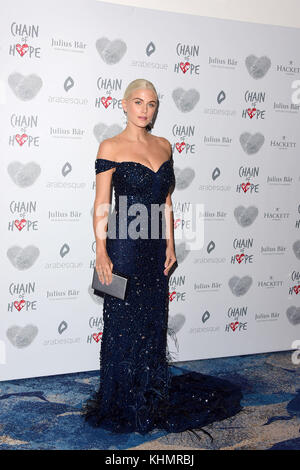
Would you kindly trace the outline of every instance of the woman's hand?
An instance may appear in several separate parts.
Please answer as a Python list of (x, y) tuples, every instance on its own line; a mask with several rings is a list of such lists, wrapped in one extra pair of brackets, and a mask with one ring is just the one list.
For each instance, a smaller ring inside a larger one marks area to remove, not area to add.
[(165, 275), (168, 275), (169, 270), (176, 261), (176, 257), (174, 249), (171, 247), (167, 247), (166, 252), (166, 258), (164, 266), (165, 267), (164, 272)]
[(102, 284), (106, 283), (108, 286), (112, 281), (112, 274), (113, 264), (106, 251), (101, 251), (103, 252), (96, 253), (96, 269), (99, 279)]

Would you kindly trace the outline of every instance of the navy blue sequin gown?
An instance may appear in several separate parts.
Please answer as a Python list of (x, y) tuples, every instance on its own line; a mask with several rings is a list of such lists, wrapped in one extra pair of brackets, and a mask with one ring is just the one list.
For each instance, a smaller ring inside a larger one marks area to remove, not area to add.
[[(104, 293), (103, 314), (103, 330), (100, 353), (100, 384), (98, 389), (84, 405), (85, 419), (93, 426), (99, 426), (115, 432), (138, 432), (144, 434), (156, 428), (172, 432), (192, 431), (206, 424), (232, 416), (241, 410), (240, 401), (242, 396), (239, 387), (225, 380), (191, 371), (178, 375), (171, 375), (171, 355), (167, 344), (168, 328), (168, 277), (163, 273), (166, 254), (166, 239), (162, 236), (162, 214), (159, 218), (159, 238), (151, 238), (151, 204), (165, 204), (169, 189), (176, 182), (171, 159), (165, 161), (156, 172), (141, 163), (133, 162), (115, 162), (102, 158), (95, 161), (96, 174), (115, 167), (112, 178), (115, 195), (115, 223), (108, 220), (108, 236), (106, 242), (107, 252), (112, 261), (114, 270), (129, 276), (128, 290), (124, 301)], [(149, 216), (148, 238), (119, 238), (121, 222), (128, 226), (136, 216), (128, 215), (122, 221), (120, 208), (121, 200), (120, 196), (127, 196), (127, 208), (136, 203), (141, 204), (147, 208)], [(115, 237), (110, 236), (115, 229)]]

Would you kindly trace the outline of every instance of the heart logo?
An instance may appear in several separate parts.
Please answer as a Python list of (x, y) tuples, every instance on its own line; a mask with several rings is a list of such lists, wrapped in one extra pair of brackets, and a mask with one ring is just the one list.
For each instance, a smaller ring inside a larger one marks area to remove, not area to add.
[(173, 316), (169, 316), (168, 325), (168, 329), (176, 333), (182, 328), (185, 322), (185, 316), (181, 314), (177, 314)]
[(168, 292), (170, 293), (168, 294), (169, 296), (169, 300), (172, 301), (174, 300), (176, 293), (176, 291), (171, 292), (173, 293)]
[(122, 131), (122, 127), (118, 124), (113, 124), (109, 126), (107, 124), (103, 123), (99, 123), (94, 126), (93, 132), (99, 145), (101, 141), (114, 136), (118, 134)]
[(19, 163), (21, 162), (14, 161), (9, 164), (7, 170), (11, 178), (16, 185), (22, 188), (30, 186), (34, 183), (40, 174), (41, 170), (40, 166), (33, 162), (30, 162), (26, 164)]
[(97, 343), (99, 342), (101, 338), (103, 333), (101, 332), (97, 334), (95, 332), (92, 336), (93, 338)]
[(251, 186), (250, 182), (245, 183), (247, 184), (243, 183), (242, 182), (241, 186), (244, 192), (246, 193), (249, 188), (250, 184)]
[(101, 100), (102, 103), (105, 107), (106, 108), (111, 104), (112, 98), (111, 96), (107, 96), (109, 97), (104, 98), (106, 97), (102, 97)]
[(245, 227), (250, 226), (258, 215), (258, 210), (255, 206), (251, 206), (247, 208), (243, 206), (238, 206), (234, 211), (234, 215), (237, 221), (240, 226)]
[(255, 114), (255, 113), (257, 109), (255, 108), (248, 108), (247, 111), (248, 114), (251, 119), (252, 119)]
[(248, 155), (257, 153), (265, 142), (265, 140), (264, 136), (260, 133), (251, 134), (247, 132), (246, 132), (242, 134), (241, 135), (239, 139), (241, 145), (245, 153), (249, 154)]
[(181, 219), (176, 219), (176, 221), (174, 222), (174, 226), (175, 230), (179, 225), (179, 221), (180, 223)]
[(180, 111), (184, 113), (192, 111), (194, 109), (200, 98), (200, 93), (195, 89), (184, 90), (183, 88), (178, 88), (174, 90), (173, 89), (172, 96), (175, 104)]
[(190, 168), (188, 168), (180, 169), (176, 167), (175, 166), (174, 171), (176, 182), (176, 189), (178, 190), (182, 190), (187, 189), (195, 177), (195, 173), (194, 169)]
[(259, 58), (254, 55), (249, 55), (245, 60), (245, 64), (247, 69), (249, 73), (254, 79), (258, 79), (264, 77), (268, 71), (271, 65), (271, 61), (267, 56), (263, 56)]
[(237, 320), (235, 323), (230, 323), (230, 326), (233, 331), (235, 331), (239, 323)]
[(298, 240), (294, 242), (292, 247), (293, 249), (293, 251), (295, 255), (299, 260), (300, 258), (300, 240)]
[(12, 345), (19, 349), (29, 346), (33, 341), (37, 335), (38, 333), (38, 328), (34, 325), (29, 324), (23, 327), (18, 326), (16, 325), (12, 326), (7, 330), (6, 334)]
[(127, 50), (126, 43), (120, 39), (116, 39), (111, 41), (106, 37), (102, 37), (96, 41), (96, 48), (100, 56), (105, 63), (109, 65), (115, 64), (119, 62), (123, 57)]
[(17, 141), (21, 146), (28, 140), (28, 136), (27, 134), (23, 134), (21, 135), (17, 134), (15, 137)]
[(26, 224), (26, 219), (21, 219), (23, 220), (18, 221), (20, 220), (15, 220), (14, 223), (15, 225), (18, 229), (20, 231), (23, 229)]
[(19, 301), (15, 301), (14, 304), (15, 308), (19, 311), (23, 308), (25, 304), (25, 300), (23, 298), (22, 300), (18, 302)]
[(11, 74), (8, 78), (8, 83), (12, 90), (19, 99), (23, 101), (27, 101), (31, 100), (36, 97), (41, 88), (43, 83), (40, 77), (35, 74), (31, 74), (27, 76), (24, 76), (20, 73), (16, 73)]
[(180, 142), (182, 143), (177, 143), (175, 144), (176, 148), (177, 149), (179, 153), (181, 153), (185, 146), (186, 145), (185, 142)]
[(190, 64), (189, 62), (180, 62), (180, 67), (184, 74), (185, 72), (186, 74), (186, 72), (189, 68)]
[(241, 255), (236, 255), (236, 258), (239, 264), (241, 263), (243, 258), (244, 258), (245, 255), (243, 254), (239, 254)]
[(300, 307), (291, 306), (287, 309), (286, 314), (288, 319), (292, 325), (296, 325), (300, 324)]
[(251, 286), (253, 281), (251, 277), (249, 276), (245, 276), (241, 278), (237, 277), (239, 276), (233, 276), (229, 281), (229, 286), (231, 290), (234, 295), (239, 297), (240, 296), (245, 295)]
[(296, 286), (294, 286), (293, 289), (294, 290), (296, 294), (298, 294), (300, 290), (300, 285)]
[(17, 43), (16, 48), (21, 57), (28, 51), (29, 47), (27, 44), (22, 44), (24, 45), (18, 44)]
[(29, 245), (25, 248), (21, 248), (20, 246), (15, 245), (7, 250), (7, 256), (10, 261), (15, 268), (22, 271), (28, 269), (33, 266), (38, 257), (40, 253), (39, 249), (33, 245)]

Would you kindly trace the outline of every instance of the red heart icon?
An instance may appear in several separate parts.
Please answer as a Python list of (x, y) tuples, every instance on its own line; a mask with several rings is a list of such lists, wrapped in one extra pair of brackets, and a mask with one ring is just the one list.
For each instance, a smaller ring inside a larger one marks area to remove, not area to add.
[(171, 302), (174, 298), (176, 293), (176, 291), (171, 292), (173, 293), (169, 293), (169, 299)]
[(186, 145), (185, 142), (180, 142), (182, 143), (176, 143), (176, 146), (175, 144), (177, 151), (178, 149), (179, 153), (181, 153), (185, 146)]
[(22, 44), (24, 45), (18, 44), (17, 43), (16, 48), (17, 50), (20, 55), (23, 56), (27, 51), (29, 47), (27, 44)]
[(293, 289), (297, 295), (300, 290), (300, 285), (296, 286), (295, 285)]
[(17, 141), (21, 146), (27, 141), (28, 137), (26, 134), (22, 134), (22, 135), (17, 134), (15, 137)]
[(241, 186), (244, 192), (248, 192), (247, 191), (250, 185), (250, 182), (247, 182), (247, 184), (243, 183), (242, 182)]
[(180, 67), (184, 74), (185, 72), (186, 74), (186, 72), (189, 68), (190, 64), (189, 62), (180, 62)]
[(236, 260), (237, 258), (238, 263), (241, 263), (242, 260), (245, 255), (243, 254), (239, 254), (241, 255), (236, 255)]
[(109, 97), (105, 98), (106, 97), (102, 97), (101, 100), (102, 103), (105, 107), (106, 108), (111, 104), (112, 98), (110, 95)]
[(23, 229), (26, 224), (26, 219), (21, 219), (23, 220), (18, 221), (20, 220), (15, 220), (14, 222), (15, 226), (19, 229), (20, 232)]
[(248, 114), (251, 119), (252, 119), (252, 118), (255, 114), (256, 108), (248, 108), (247, 111)]
[(22, 300), (18, 302), (19, 301), (15, 301), (14, 304), (15, 308), (19, 311), (23, 308), (25, 304), (25, 300), (23, 298)]
[(95, 333), (92, 335), (93, 339), (98, 343), (101, 338), (102, 334), (102, 332), (101, 332), (97, 334)]
[(174, 223), (174, 228), (177, 228), (178, 225), (181, 220), (182, 219), (176, 219), (176, 221)]
[(233, 331), (235, 331), (239, 323), (237, 320), (235, 323), (230, 323), (230, 326)]

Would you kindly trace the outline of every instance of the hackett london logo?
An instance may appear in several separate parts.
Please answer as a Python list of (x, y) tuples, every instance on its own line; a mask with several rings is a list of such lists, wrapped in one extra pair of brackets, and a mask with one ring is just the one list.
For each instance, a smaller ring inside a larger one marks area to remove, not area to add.
[(8, 223), (8, 231), (14, 231), (25, 232), (34, 231), (38, 230), (38, 221), (35, 219), (34, 221), (30, 215), (35, 213), (37, 209), (37, 201), (27, 201), (29, 202), (21, 201), (11, 201), (10, 206), (9, 205), (11, 214), (17, 217)]
[(183, 75), (194, 76), (200, 74), (200, 65), (195, 62), (195, 58), (199, 58), (199, 45), (189, 45), (181, 43), (178, 43), (175, 45), (176, 55), (182, 58), (178, 63), (174, 64), (174, 72), (179, 73)]
[(289, 151), (287, 150), (292, 150), (296, 149), (297, 142), (295, 141), (289, 140), (285, 135), (280, 138), (276, 139), (277, 138), (272, 139), (269, 144), (273, 151), (273, 149), (275, 149)]
[(275, 67), (275, 71), (286, 75), (289, 77), (294, 75), (295, 76), (299, 74), (300, 72), (300, 67), (299, 65), (294, 63), (293, 60), (290, 60), (288, 64), (277, 64)]

